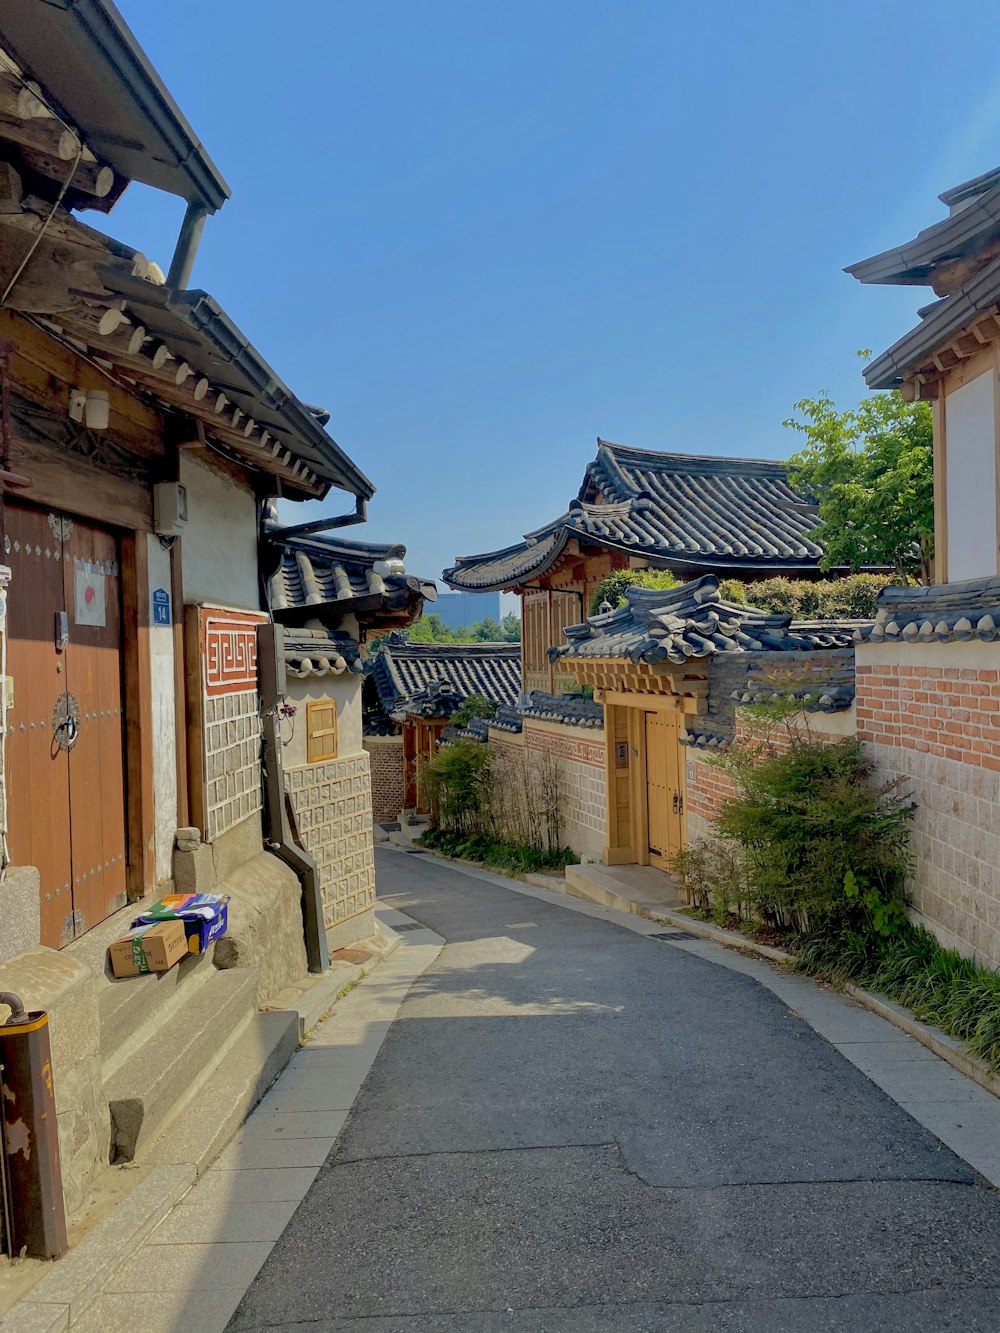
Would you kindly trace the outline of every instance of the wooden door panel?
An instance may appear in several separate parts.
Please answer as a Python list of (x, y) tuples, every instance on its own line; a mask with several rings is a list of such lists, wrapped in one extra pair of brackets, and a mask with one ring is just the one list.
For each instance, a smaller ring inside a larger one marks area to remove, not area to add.
[(670, 712), (645, 713), (646, 765), (648, 828), (648, 849), (653, 863), (667, 869), (682, 846), (681, 777), (677, 719)]
[(126, 902), (126, 859), (124, 789), (123, 712), (121, 665), (121, 597), (118, 543), (111, 533), (75, 519), (66, 542), (65, 593), (69, 624), (69, 682), (79, 711), (78, 738), (70, 754), (69, 769), (75, 934), (80, 935), (121, 907)]
[(57, 948), (73, 939), (73, 914), (69, 806), (69, 766), (67, 753), (54, 742), (53, 715), (58, 697), (67, 690), (67, 655), (56, 651), (56, 613), (65, 610), (63, 527), (61, 519), (51, 522), (47, 511), (5, 502), (7, 561), (12, 571), (8, 608), (8, 674), (14, 682), (13, 706), (8, 712), (8, 840), (12, 863), (36, 866), (40, 876), (41, 943)]

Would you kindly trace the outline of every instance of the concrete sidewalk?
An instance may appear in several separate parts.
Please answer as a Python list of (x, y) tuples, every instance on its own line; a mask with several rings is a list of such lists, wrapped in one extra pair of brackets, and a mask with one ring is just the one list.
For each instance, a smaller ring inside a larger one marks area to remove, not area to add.
[(379, 909), (380, 922), (400, 932), (400, 946), (338, 1002), (331, 1015), (307, 1033), (307, 1041), (226, 1149), (134, 1255), (115, 1274), (72, 1329), (92, 1333), (221, 1333), (244, 1293), (307, 1192), (330, 1151), (410, 985), (439, 953), (442, 940), (387, 906)]

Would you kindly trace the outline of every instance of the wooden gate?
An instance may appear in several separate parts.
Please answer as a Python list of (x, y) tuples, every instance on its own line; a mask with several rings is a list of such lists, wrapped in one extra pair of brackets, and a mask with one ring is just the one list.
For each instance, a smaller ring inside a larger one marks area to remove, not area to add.
[(669, 712), (646, 712), (644, 716), (645, 736), (645, 758), (648, 848), (650, 863), (663, 869), (669, 869), (672, 859), (683, 847), (683, 778), (679, 752), (677, 718)]
[(68, 515), (6, 503), (6, 559), (12, 570), (8, 619), (8, 674), (14, 686), (13, 706), (8, 711), (8, 841), (13, 863), (37, 866), (41, 881), (41, 943), (60, 948), (109, 916), (126, 901), (126, 839), (119, 548), (115, 534)]

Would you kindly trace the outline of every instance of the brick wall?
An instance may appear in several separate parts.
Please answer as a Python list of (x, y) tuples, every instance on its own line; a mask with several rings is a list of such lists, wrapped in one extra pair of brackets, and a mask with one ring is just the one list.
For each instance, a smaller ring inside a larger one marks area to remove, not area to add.
[(403, 802), (404, 767), (402, 737), (398, 736), (382, 737), (365, 737), (363, 747), (369, 756), (371, 780), (372, 810), (375, 821), (380, 822), (394, 821), (398, 818)]
[(911, 888), (915, 914), (947, 944), (1000, 966), (1000, 646), (971, 642), (903, 646), (863, 645), (858, 648), (857, 683), (858, 733), (870, 746), (884, 776), (904, 776), (917, 806), (911, 845), (917, 863)]

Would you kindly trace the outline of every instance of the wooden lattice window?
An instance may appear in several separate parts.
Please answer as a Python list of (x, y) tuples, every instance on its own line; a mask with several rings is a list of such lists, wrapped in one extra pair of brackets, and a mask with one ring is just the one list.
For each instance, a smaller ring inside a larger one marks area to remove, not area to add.
[(327, 702), (308, 702), (306, 709), (307, 762), (314, 763), (336, 758), (337, 754), (337, 713), (335, 704)]

